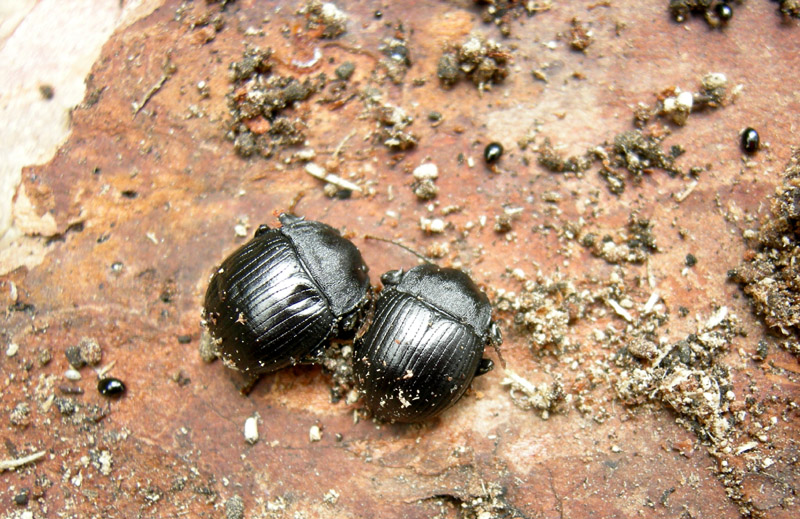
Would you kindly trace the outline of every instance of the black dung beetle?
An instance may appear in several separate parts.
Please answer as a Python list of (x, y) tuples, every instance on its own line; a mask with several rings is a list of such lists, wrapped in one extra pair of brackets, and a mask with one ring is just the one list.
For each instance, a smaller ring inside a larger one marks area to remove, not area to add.
[(499, 329), (491, 319), (491, 305), (487, 297), (466, 274), (459, 270), (424, 263), (405, 272), (401, 270), (389, 271), (381, 277), (384, 287), (377, 302), (372, 323), (364, 335), (355, 341), (354, 371), (357, 383), (365, 397), (365, 404), (376, 417), (387, 421), (416, 422), (430, 418), (445, 410), (460, 398), (475, 376), (490, 371), (492, 364), (490, 360), (481, 358), (486, 344), (500, 345), (502, 341)]
[(504, 151), (503, 147), (500, 143), (496, 142), (491, 142), (485, 147), (484, 152), (484, 158), (488, 165), (497, 162), (501, 157)]
[(279, 218), (282, 228), (271, 229), (265, 225), (260, 226), (252, 239), (227, 258), (212, 276), (205, 298), (203, 320), (225, 364), (247, 374), (257, 375), (267, 373), (316, 357), (332, 337), (344, 337), (355, 332), (370, 301), (371, 289), (367, 266), (355, 245), (326, 224), (282, 213)]
[(748, 127), (742, 132), (741, 137), (741, 146), (744, 151), (749, 154), (753, 154), (758, 151), (760, 144), (760, 138), (758, 133), (754, 128)]
[(125, 392), (126, 388), (123, 382), (117, 378), (107, 377), (99, 380), (97, 387), (100, 394), (107, 397), (113, 398), (121, 396)]

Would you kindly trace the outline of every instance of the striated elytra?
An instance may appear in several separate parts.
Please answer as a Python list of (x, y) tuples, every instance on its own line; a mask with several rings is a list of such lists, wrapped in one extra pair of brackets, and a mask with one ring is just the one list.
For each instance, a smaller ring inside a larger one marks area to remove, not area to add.
[(502, 341), (498, 327), (491, 319), (491, 305), (487, 297), (466, 274), (459, 270), (424, 263), (406, 272), (399, 270), (387, 272), (381, 278), (384, 288), (377, 302), (373, 320), (367, 332), (355, 342), (354, 370), (357, 383), (365, 398), (365, 404), (378, 419), (400, 422), (418, 422), (439, 414), (457, 401), (475, 377), (491, 369), (491, 361), (481, 358), (487, 344), (499, 345)]
[(367, 267), (358, 249), (333, 228), (321, 222), (307, 221), (294, 215), (280, 214), (281, 227), (273, 230), (263, 224), (256, 232), (254, 238), (230, 255), (213, 274), (205, 298), (203, 320), (224, 362), (229, 366), (252, 375), (268, 373), (317, 356), (332, 337), (344, 337), (355, 332), (369, 303), (371, 290)]

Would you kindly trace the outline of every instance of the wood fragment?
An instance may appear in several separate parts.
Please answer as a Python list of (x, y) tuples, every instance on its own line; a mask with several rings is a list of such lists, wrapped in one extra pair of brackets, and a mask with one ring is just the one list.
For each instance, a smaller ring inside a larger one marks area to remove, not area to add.
[(170, 79), (177, 69), (175, 65), (170, 60), (169, 56), (162, 68), (162, 75), (156, 83), (146, 92), (141, 101), (132, 103), (132, 106), (134, 110), (133, 117), (135, 118), (137, 114), (141, 111), (150, 99), (162, 88), (166, 81)]
[(24, 457), (2, 460), (0, 460), (0, 473), (1, 473), (7, 470), (12, 470), (21, 467), (39, 460), (47, 453), (44, 451), (39, 451)]

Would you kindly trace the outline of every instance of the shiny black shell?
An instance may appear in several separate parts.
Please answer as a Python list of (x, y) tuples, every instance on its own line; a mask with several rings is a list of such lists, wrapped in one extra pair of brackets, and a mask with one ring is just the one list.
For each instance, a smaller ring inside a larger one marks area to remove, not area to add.
[(484, 152), (484, 157), (486, 162), (490, 164), (497, 162), (501, 157), (504, 151), (503, 147), (500, 143), (496, 142), (491, 142), (485, 147)]
[(481, 362), (484, 347), (491, 342), (498, 344), (502, 341), (497, 327), (491, 320), (491, 305), (487, 297), (466, 274), (459, 270), (424, 264), (407, 271), (391, 271), (382, 276), (384, 288), (377, 302), (373, 320), (366, 333), (355, 342), (354, 372), (358, 386), (364, 395), (366, 407), (377, 417), (385, 421), (416, 422), (428, 419), (444, 411), (460, 398), (480, 369), (485, 373), (487, 364)]
[(748, 127), (742, 132), (741, 137), (741, 146), (744, 151), (749, 154), (753, 154), (758, 151), (760, 144), (760, 138), (758, 133), (754, 128)]
[(331, 338), (344, 336), (355, 331), (369, 301), (370, 285), (367, 266), (355, 245), (325, 223), (304, 220), (292, 215), (282, 214), (279, 218), (283, 226), (275, 230), (261, 225), (253, 239), (231, 254), (214, 273), (207, 289), (204, 308), (204, 322), (221, 356), (227, 365), (249, 374), (269, 373), (310, 358), (318, 354)]
[(109, 377), (99, 379), (97, 387), (100, 394), (104, 396), (113, 398), (121, 396), (125, 392), (126, 388), (123, 382), (117, 378)]

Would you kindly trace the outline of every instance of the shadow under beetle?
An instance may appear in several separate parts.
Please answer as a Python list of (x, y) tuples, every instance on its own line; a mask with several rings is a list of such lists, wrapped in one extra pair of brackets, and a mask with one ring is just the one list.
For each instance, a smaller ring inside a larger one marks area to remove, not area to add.
[(326, 224), (282, 213), (279, 217), (282, 227), (271, 230), (266, 224), (259, 227), (254, 237), (227, 258), (212, 276), (205, 297), (203, 320), (224, 362), (229, 366), (248, 374), (258, 375), (272, 372), (319, 355), (331, 338), (346, 338), (357, 330), (370, 300), (371, 290), (367, 267), (355, 245)]
[(481, 358), (486, 344), (500, 345), (502, 341), (499, 329), (491, 319), (492, 308), (488, 298), (464, 271), (424, 263), (407, 271), (397, 270), (387, 272), (381, 277), (384, 287), (377, 302), (372, 322), (365, 334), (356, 339), (354, 346), (354, 370), (357, 383), (365, 397), (365, 405), (379, 419), (401, 422), (418, 422), (435, 416), (454, 404), (463, 394), (475, 376), (489, 371), (492, 366), (491, 360)]

